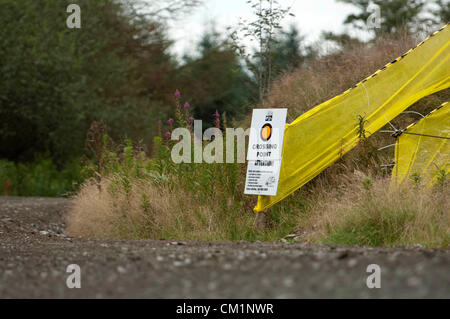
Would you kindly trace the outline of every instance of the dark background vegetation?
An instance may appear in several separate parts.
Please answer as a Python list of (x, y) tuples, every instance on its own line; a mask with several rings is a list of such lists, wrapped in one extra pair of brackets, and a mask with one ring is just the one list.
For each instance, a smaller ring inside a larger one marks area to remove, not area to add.
[[(118, 140), (126, 138), (142, 142), (147, 152), (151, 152), (152, 138), (158, 134), (158, 119), (164, 124), (173, 115), (173, 94), (177, 88), (182, 92), (183, 100), (190, 102), (192, 115), (213, 125), (215, 111), (226, 115), (229, 122), (242, 120), (257, 102), (258, 90), (256, 81), (224, 30), (206, 29), (200, 42), (180, 59), (171, 54), (170, 49), (173, 43), (166, 31), (168, 21), (196, 9), (200, 1), (188, 0), (172, 0), (162, 7), (160, 1), (76, 0), (82, 9), (82, 29), (70, 29), (66, 27), (66, 7), (74, 1), (38, 0), (0, 0), (0, 194), (60, 196), (75, 189), (82, 180), (82, 159), (85, 153), (86, 132), (93, 121), (103, 122), (107, 126), (109, 135)], [(430, 1), (408, 0), (374, 1), (380, 5), (383, 13), (383, 28), (374, 34), (375, 39), (386, 34), (397, 32), (399, 27), (405, 27), (412, 33), (419, 32), (423, 26), (431, 27), (446, 24), (450, 18), (448, 1), (438, 0), (431, 9), (424, 5)], [(305, 45), (305, 37), (294, 25), (288, 29), (277, 32), (272, 44), (273, 82), (286, 72), (304, 67), (322, 57), (318, 49)], [(345, 22), (357, 27), (368, 18), (363, 9), (369, 4), (367, 0), (339, 0), (352, 4), (361, 9), (362, 14), (349, 16)], [(361, 42), (345, 34), (323, 34), (323, 39), (335, 41), (340, 49), (344, 49), (348, 44)], [(428, 10), (428, 19), (421, 15)]]

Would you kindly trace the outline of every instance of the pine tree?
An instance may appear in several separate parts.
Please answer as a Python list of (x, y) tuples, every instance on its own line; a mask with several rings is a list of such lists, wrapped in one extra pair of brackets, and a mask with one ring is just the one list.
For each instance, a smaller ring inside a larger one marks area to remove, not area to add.
[(450, 23), (450, 1), (448, 0), (436, 0), (437, 9), (433, 10), (433, 13), (436, 17), (436, 23), (441, 25), (445, 24)]
[(239, 57), (232, 45), (221, 37), (218, 32), (209, 29), (202, 37), (197, 46), (197, 54), (193, 56), (184, 56), (184, 65), (179, 68), (177, 81), (178, 87), (182, 88), (183, 98), (189, 101), (193, 107), (192, 111), (195, 118), (205, 120), (204, 126), (212, 125), (213, 115), (217, 111), (221, 114), (225, 111), (231, 120), (239, 117), (246, 113), (249, 101), (256, 97), (256, 92), (255, 81), (252, 80), (248, 72), (244, 71)]
[(311, 46), (305, 45), (305, 36), (302, 35), (296, 25), (292, 24), (288, 30), (282, 30), (274, 39), (273, 51), (272, 53), (273, 67), (275, 75), (292, 68), (297, 68), (304, 64), (308, 60), (313, 59), (316, 54), (315, 50)]
[(370, 4), (372, 3), (380, 8), (381, 12), (381, 23), (380, 28), (373, 29), (376, 36), (387, 33), (392, 34), (397, 32), (400, 28), (405, 27), (411, 32), (415, 32), (420, 31), (426, 24), (427, 20), (419, 16), (425, 9), (426, 0), (337, 0), (340, 2), (355, 5), (361, 12), (358, 14), (350, 14), (343, 23), (351, 25), (359, 29), (367, 29), (367, 20), (371, 14), (368, 10)]

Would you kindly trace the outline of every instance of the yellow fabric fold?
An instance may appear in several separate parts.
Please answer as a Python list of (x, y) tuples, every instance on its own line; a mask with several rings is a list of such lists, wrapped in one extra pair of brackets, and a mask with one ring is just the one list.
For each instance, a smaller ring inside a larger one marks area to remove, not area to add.
[(277, 196), (259, 196), (257, 206), (253, 209), (257, 212), (265, 210), (286, 197), (312, 179), (358, 143), (358, 117), (364, 117), (364, 127), (367, 136), (374, 133), (414, 103), (420, 99), (450, 86), (450, 29), (447, 25), (429, 37), (414, 48), (404, 54), (342, 94), (315, 107), (300, 116), (286, 127), (283, 147), (281, 168)]
[(396, 164), (393, 170), (391, 182), (391, 186), (399, 185), (409, 180), (415, 179), (418, 182), (430, 185), (436, 181), (442, 173), (450, 173), (450, 140), (445, 138), (450, 138), (450, 104), (447, 102), (416, 123), (406, 128), (403, 133), (397, 138), (395, 153)]

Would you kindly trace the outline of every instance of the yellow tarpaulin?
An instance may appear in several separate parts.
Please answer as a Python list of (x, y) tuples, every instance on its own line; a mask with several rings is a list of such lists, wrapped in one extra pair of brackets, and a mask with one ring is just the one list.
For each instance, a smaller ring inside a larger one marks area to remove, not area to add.
[(418, 182), (429, 184), (434, 182), (439, 175), (439, 171), (449, 173), (450, 169), (450, 140), (445, 138), (450, 138), (450, 107), (449, 103), (444, 103), (441, 107), (435, 110), (415, 124), (409, 126), (404, 131), (397, 139), (395, 153), (396, 164), (393, 170), (392, 177), (392, 185), (399, 185), (410, 178), (416, 178)]
[(367, 136), (377, 131), (411, 105), (420, 99), (450, 86), (450, 29), (447, 25), (406, 53), (342, 94), (315, 107), (303, 114), (286, 127), (283, 147), (281, 168), (277, 196), (259, 196), (257, 206), (253, 209), (257, 212), (263, 211), (286, 197), (312, 179), (335, 161), (343, 154), (355, 147), (358, 142), (358, 116), (364, 117), (364, 126)]

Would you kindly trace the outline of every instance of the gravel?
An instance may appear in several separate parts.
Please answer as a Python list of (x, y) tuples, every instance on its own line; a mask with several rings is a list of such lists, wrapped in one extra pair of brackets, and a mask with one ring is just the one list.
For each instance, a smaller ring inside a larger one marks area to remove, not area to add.
[[(150, 240), (102, 240), (71, 238), (65, 234), (64, 214), (70, 206), (70, 200), (59, 198), (36, 198), (0, 197), (0, 298), (233, 298), (450, 298), (450, 251), (426, 249), (421, 247), (401, 248), (340, 247), (299, 243), (202, 242)], [(367, 277), (372, 274), (365, 271), (370, 263), (381, 266), (381, 288), (368, 289), (366, 283)], [(66, 281), (70, 273), (66, 272), (67, 266), (75, 263), (81, 267), (81, 288), (68, 289)]]

